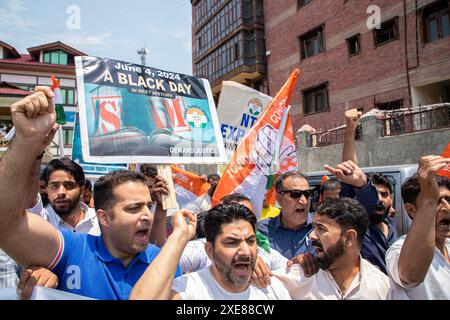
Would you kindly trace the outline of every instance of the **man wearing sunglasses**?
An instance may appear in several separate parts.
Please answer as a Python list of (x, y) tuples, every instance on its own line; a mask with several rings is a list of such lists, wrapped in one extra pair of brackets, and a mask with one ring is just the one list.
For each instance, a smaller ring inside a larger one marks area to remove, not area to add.
[(307, 236), (312, 229), (311, 224), (311, 220), (307, 218), (310, 207), (310, 196), (311, 194), (309, 184), (306, 176), (299, 172), (293, 171), (280, 175), (275, 182), (275, 187), (277, 194), (277, 201), (281, 208), (281, 212), (279, 216), (259, 221), (258, 228), (260, 232), (269, 238), (271, 247), (278, 251), (287, 258), (291, 259), (300, 254), (306, 252), (313, 253), (314, 250), (307, 240)]
[[(302, 173), (293, 171), (280, 175), (275, 182), (275, 186), (277, 193), (277, 201), (281, 208), (281, 212), (279, 216), (261, 221), (258, 226), (259, 231), (268, 237), (270, 242), (271, 247), (283, 254), (286, 258), (291, 259), (291, 263), (299, 263), (302, 267), (306, 276), (311, 276), (318, 271), (318, 267), (314, 257), (315, 252), (308, 238), (308, 234), (312, 231), (312, 215), (309, 213), (311, 201), (310, 197), (311, 193), (309, 184), (306, 176)], [(367, 177), (363, 174), (349, 174), (339, 180), (346, 184), (346, 189), (352, 191), (344, 196), (355, 198), (360, 201), (366, 208), (366, 210), (372, 210), (376, 207), (378, 199), (376, 190), (372, 184), (368, 182)], [(326, 168), (335, 169), (328, 166), (324, 166)]]

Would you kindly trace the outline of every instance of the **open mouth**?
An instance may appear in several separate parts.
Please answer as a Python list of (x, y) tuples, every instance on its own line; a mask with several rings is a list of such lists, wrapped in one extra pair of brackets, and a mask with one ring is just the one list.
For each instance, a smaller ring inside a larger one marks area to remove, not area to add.
[(297, 208), (296, 210), (295, 208), (295, 213), (300, 214), (304, 214), (306, 210), (304, 209), (306, 208)]
[(149, 240), (149, 229), (144, 229), (137, 232), (136, 231), (135, 237), (138, 243), (145, 244), (147, 244)]
[(375, 213), (379, 215), (383, 215), (385, 212), (385, 207), (383, 206), (377, 206), (374, 211)]
[(450, 230), (450, 219), (448, 218), (443, 218), (445, 219), (440, 220), (438, 224), (441, 229), (444, 230)]
[(238, 275), (243, 276), (248, 275), (250, 272), (250, 264), (248, 263), (240, 263), (242, 262), (234, 264), (234, 268), (237, 272)]

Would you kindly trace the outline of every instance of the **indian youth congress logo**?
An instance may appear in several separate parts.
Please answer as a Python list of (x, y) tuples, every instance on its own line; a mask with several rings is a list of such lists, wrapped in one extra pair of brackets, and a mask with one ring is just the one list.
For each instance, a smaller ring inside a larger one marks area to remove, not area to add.
[(208, 119), (206, 115), (200, 108), (196, 107), (192, 107), (187, 110), (186, 115), (186, 119), (191, 127), (196, 128), (204, 128), (208, 122)]
[(248, 102), (247, 106), (249, 113), (253, 116), (258, 117), (262, 111), (263, 108), (261, 100), (257, 98), (253, 98)]

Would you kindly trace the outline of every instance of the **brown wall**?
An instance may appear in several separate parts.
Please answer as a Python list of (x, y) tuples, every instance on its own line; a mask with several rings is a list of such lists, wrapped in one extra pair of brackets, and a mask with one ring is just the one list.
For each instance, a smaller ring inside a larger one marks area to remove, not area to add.
[[(375, 3), (371, 0), (351, 0), (347, 2), (332, 0), (315, 0), (298, 10), (296, 0), (264, 1), (266, 48), (272, 53), (267, 58), (270, 92), (273, 96), (284, 82), (293, 68), (300, 68), (301, 73), (292, 102), (293, 122), (294, 130), (307, 123), (316, 128), (329, 128), (344, 124), (343, 111), (351, 106), (364, 107), (365, 113), (376, 104), (401, 99), (405, 107), (410, 107), (406, 70), (404, 12), (403, 0), (379, 0)], [(407, 45), (410, 82), (411, 86), (422, 85), (450, 78), (450, 37), (423, 45), (420, 30), (418, 37), (419, 43), (416, 48), (416, 13), (414, 0), (406, 0), (407, 22)], [(382, 22), (398, 15), (399, 39), (377, 47), (374, 46), (373, 33), (365, 26), (369, 16), (366, 12), (368, 5), (377, 4), (381, 9), (381, 18)], [(301, 91), (327, 81), (329, 85), (329, 111), (303, 116)], [(300, 61), (300, 48), (298, 36), (322, 24), (325, 24), (325, 52)], [(361, 54), (349, 58), (346, 39), (360, 32)], [(417, 0), (419, 7), (435, 1)]]

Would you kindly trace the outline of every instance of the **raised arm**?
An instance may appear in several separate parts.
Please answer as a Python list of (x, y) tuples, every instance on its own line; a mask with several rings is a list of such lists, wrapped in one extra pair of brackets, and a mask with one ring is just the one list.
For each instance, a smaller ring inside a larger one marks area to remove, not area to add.
[(423, 282), (433, 259), (435, 244), (435, 228), (437, 209), (440, 194), (439, 187), (435, 179), (436, 172), (450, 163), (450, 159), (444, 158), (440, 156), (427, 156), (420, 159), (418, 171), (418, 178), (420, 186), (420, 192), (416, 200), (416, 213), (401, 250), (398, 262), (398, 266), (400, 279), (404, 284), (417, 284)]
[(25, 208), (32, 208), (36, 205), (37, 195), (39, 191), (39, 187), (40, 169), (42, 161), (43, 154), (47, 145), (49, 145), (58, 129), (58, 125), (56, 123), (50, 132), (44, 140), (43, 148), (40, 154), (36, 158), (33, 165), (34, 169), (32, 171), (32, 175), (30, 181), (29, 187), (27, 191), (25, 203)]
[(345, 112), (346, 125), (344, 141), (343, 149), (342, 162), (350, 160), (357, 164), (357, 159), (355, 143), (355, 136), (356, 130), (358, 126), (360, 117), (361, 117), (362, 113), (356, 109), (352, 109)]
[(135, 285), (130, 295), (131, 300), (143, 299), (148, 300), (159, 299), (167, 300), (173, 296), (172, 288), (172, 284), (179, 260), (184, 249), (188, 241), (195, 235), (196, 225), (196, 217), (194, 213), (188, 210), (184, 209), (174, 214), (172, 218), (174, 229), (172, 233), (168, 238), (165, 245)]
[(49, 266), (57, 254), (60, 242), (59, 232), (39, 216), (26, 213), (26, 196), (29, 190), (35, 168), (35, 161), (45, 147), (45, 139), (51, 131), (54, 125), (56, 116), (53, 101), (53, 92), (48, 87), (36, 87), (35, 93), (15, 103), (10, 107), (16, 134), (0, 164), (0, 247), (18, 263), (24, 265)]

